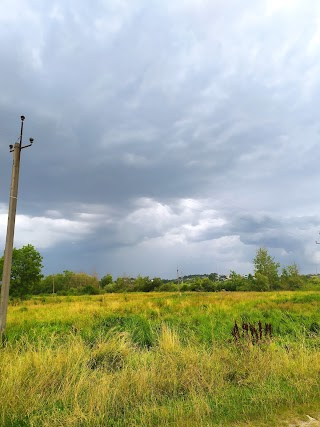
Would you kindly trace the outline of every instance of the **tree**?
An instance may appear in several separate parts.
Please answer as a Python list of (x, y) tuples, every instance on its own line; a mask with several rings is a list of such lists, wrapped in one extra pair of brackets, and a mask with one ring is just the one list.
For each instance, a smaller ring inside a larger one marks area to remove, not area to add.
[(262, 281), (267, 288), (263, 290), (276, 289), (279, 285), (279, 280), (278, 269), (280, 266), (280, 264), (274, 261), (274, 259), (269, 254), (266, 248), (259, 248), (256, 253), (256, 255), (253, 261), (254, 267), (255, 276), (260, 282), (262, 278), (260, 275), (267, 277), (267, 282), (264, 278)]
[(244, 281), (243, 277), (239, 274), (232, 270), (230, 272), (229, 279), (226, 281), (222, 283), (224, 284), (220, 286), (220, 289), (224, 289), (228, 291), (236, 291), (237, 289), (238, 288), (242, 286)]
[(265, 275), (264, 275), (257, 271), (255, 274), (255, 279), (252, 284), (252, 290), (259, 291), (266, 291), (270, 290), (270, 283), (268, 277)]
[(178, 291), (178, 287), (175, 283), (171, 282), (167, 282), (169, 283), (163, 283), (160, 287), (156, 289), (156, 291), (165, 292), (176, 292)]
[(214, 292), (216, 290), (215, 285), (213, 281), (211, 281), (209, 277), (206, 277), (201, 280), (201, 282), (202, 288), (207, 292)]
[[(43, 267), (42, 262), (43, 258), (37, 250), (30, 243), (20, 249), (13, 248), (12, 260), (12, 264), (10, 286), (10, 295), (14, 297), (19, 297), (21, 298), (36, 291), (43, 276), (41, 273)], [(2, 278), (4, 256), (0, 260), (0, 273)]]
[(134, 279), (125, 276), (123, 277), (118, 277), (114, 283), (105, 287), (106, 292), (131, 292), (134, 290), (133, 287)]
[(216, 273), (210, 273), (208, 277), (209, 277), (209, 279), (213, 282), (217, 282), (219, 279), (219, 275)]
[(112, 284), (113, 282), (113, 278), (111, 274), (106, 274), (108, 275), (103, 276), (100, 281), (100, 286), (103, 288), (108, 285)]
[(78, 273), (73, 272), (65, 269), (62, 273), (47, 276), (42, 280), (40, 285), (35, 293), (52, 293), (53, 291), (59, 295), (66, 295), (99, 294), (99, 282), (98, 278), (94, 275), (92, 276), (82, 272)]
[(154, 277), (152, 280), (153, 286), (153, 290), (155, 290), (160, 287), (163, 283), (162, 279), (158, 277)]
[[(99, 281), (97, 277), (95, 276), (87, 275), (89, 274), (83, 272), (75, 273), (73, 272), (69, 279), (67, 285), (71, 288), (76, 289), (79, 294), (83, 293), (83, 290), (88, 287), (88, 286), (96, 289), (97, 291), (99, 288)], [(84, 291), (84, 293), (89, 293), (86, 291)]]
[(150, 280), (149, 276), (143, 277), (139, 275), (138, 275), (134, 283), (134, 290), (136, 291), (145, 292), (149, 292), (153, 290), (155, 286), (154, 285), (152, 280)]
[(199, 291), (204, 291), (203, 287), (202, 286), (202, 281), (200, 277), (196, 277), (189, 285), (190, 291), (201, 292)]
[(286, 289), (290, 289), (293, 290), (301, 288), (303, 285), (303, 281), (300, 275), (299, 270), (299, 269), (296, 263), (291, 264), (293, 265), (286, 266), (288, 267), (282, 269), (281, 282), (282, 287)]
[(59, 273), (50, 275), (43, 278), (40, 285), (37, 289), (35, 293), (51, 293), (53, 292), (59, 294), (67, 294), (70, 290), (70, 284), (72, 277), (74, 273), (68, 270), (64, 270), (63, 273)]

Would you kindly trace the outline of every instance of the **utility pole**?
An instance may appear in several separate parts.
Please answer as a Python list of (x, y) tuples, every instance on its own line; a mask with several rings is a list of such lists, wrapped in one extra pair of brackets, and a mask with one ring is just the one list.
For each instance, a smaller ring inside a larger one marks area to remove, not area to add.
[(178, 267), (177, 265), (177, 281), (179, 294), (181, 297), (181, 290), (180, 283), (180, 279)]
[(21, 115), (21, 127), (19, 141), (13, 145), (9, 145), (10, 152), (13, 152), (13, 161), (11, 183), (9, 205), (7, 229), (6, 242), (5, 247), (2, 280), (0, 306), (0, 337), (2, 342), (5, 331), (6, 325), (10, 282), (12, 262), (13, 245), (14, 237), (15, 223), (17, 202), (19, 178), (21, 150), (25, 148), (30, 147), (33, 143), (33, 138), (29, 139), (30, 144), (22, 147), (23, 125), (25, 117)]

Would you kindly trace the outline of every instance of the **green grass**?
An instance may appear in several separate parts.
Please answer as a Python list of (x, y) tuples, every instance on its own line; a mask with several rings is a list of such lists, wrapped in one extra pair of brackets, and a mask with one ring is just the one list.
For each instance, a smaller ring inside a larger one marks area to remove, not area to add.
[[(311, 414), (320, 405), (320, 292), (282, 292), (267, 293), (161, 294), (157, 293), (74, 297), (56, 297), (36, 298), (10, 307), (5, 346), (0, 349), (0, 426), (236, 426), (281, 425), (283, 419), (303, 413)], [(273, 339), (264, 339), (255, 345), (245, 339), (234, 342), (231, 331), (235, 321), (256, 323), (260, 320), (273, 325)]]

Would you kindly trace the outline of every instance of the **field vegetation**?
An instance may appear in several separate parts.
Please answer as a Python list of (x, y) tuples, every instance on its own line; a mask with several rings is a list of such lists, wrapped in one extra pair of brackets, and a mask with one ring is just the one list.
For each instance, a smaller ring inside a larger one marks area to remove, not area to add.
[[(300, 275), (298, 266), (294, 263), (282, 268), (279, 273), (280, 264), (271, 257), (266, 248), (259, 248), (253, 261), (253, 274), (241, 275), (232, 270), (228, 276), (215, 273), (205, 274), (194, 274), (177, 278), (172, 280), (156, 277), (152, 279), (148, 276), (143, 277), (139, 275), (135, 278), (126, 276), (113, 279), (112, 274), (106, 274), (99, 280), (96, 274), (90, 275), (83, 272), (74, 272), (66, 270), (61, 273), (53, 274), (43, 277), (42, 272), (42, 255), (30, 244), (13, 251), (10, 291), (10, 299), (26, 299), (34, 295), (44, 295), (55, 294), (60, 296), (87, 295), (95, 295), (109, 293), (150, 292), (191, 292), (242, 291), (300, 290), (320, 290), (320, 275)], [(0, 261), (0, 277), (2, 274), (4, 257)]]
[[(228, 426), (285, 426), (284, 420), (303, 414), (315, 415), (320, 405), (320, 291), (296, 292), (258, 292), (173, 293), (122, 293), (91, 296), (37, 296), (25, 301), (13, 300), (10, 305), (6, 335), (0, 351), (0, 425), (9, 427), (26, 426)], [(254, 326), (259, 333), (253, 338), (244, 325)], [(238, 333), (233, 333), (236, 321)]]

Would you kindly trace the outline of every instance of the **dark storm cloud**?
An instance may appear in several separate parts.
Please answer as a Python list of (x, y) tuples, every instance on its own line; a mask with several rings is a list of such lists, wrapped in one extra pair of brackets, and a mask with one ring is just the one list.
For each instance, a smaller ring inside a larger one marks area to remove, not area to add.
[(0, 4), (1, 69), (0, 122), (2, 223), (4, 227), (12, 158), (6, 147), (19, 136), (19, 115), (26, 114), (25, 137), (33, 136), (36, 142), (32, 149), (23, 151), (16, 239), (17, 245), (31, 241), (45, 251), (47, 270), (67, 268), (66, 258), (73, 269), (97, 268), (99, 272), (111, 271), (116, 275), (130, 269), (131, 274), (142, 273), (145, 261), (150, 275), (154, 269), (167, 275), (172, 262), (185, 262), (196, 270), (213, 268), (248, 270), (256, 247), (266, 246), (285, 262), (296, 256), (305, 270), (319, 261), (312, 247), (319, 223), (316, 184), (319, 176), (320, 134), (317, 112), (320, 96), (319, 32), (318, 27), (320, 8), (317, 2), (306, 3), (301, 0), (280, 3), (272, 0), (241, 2), (202, 1), (150, 2), (95, 1), (90, 5), (82, 1), (42, 3), (30, 0), (4, 2)]

